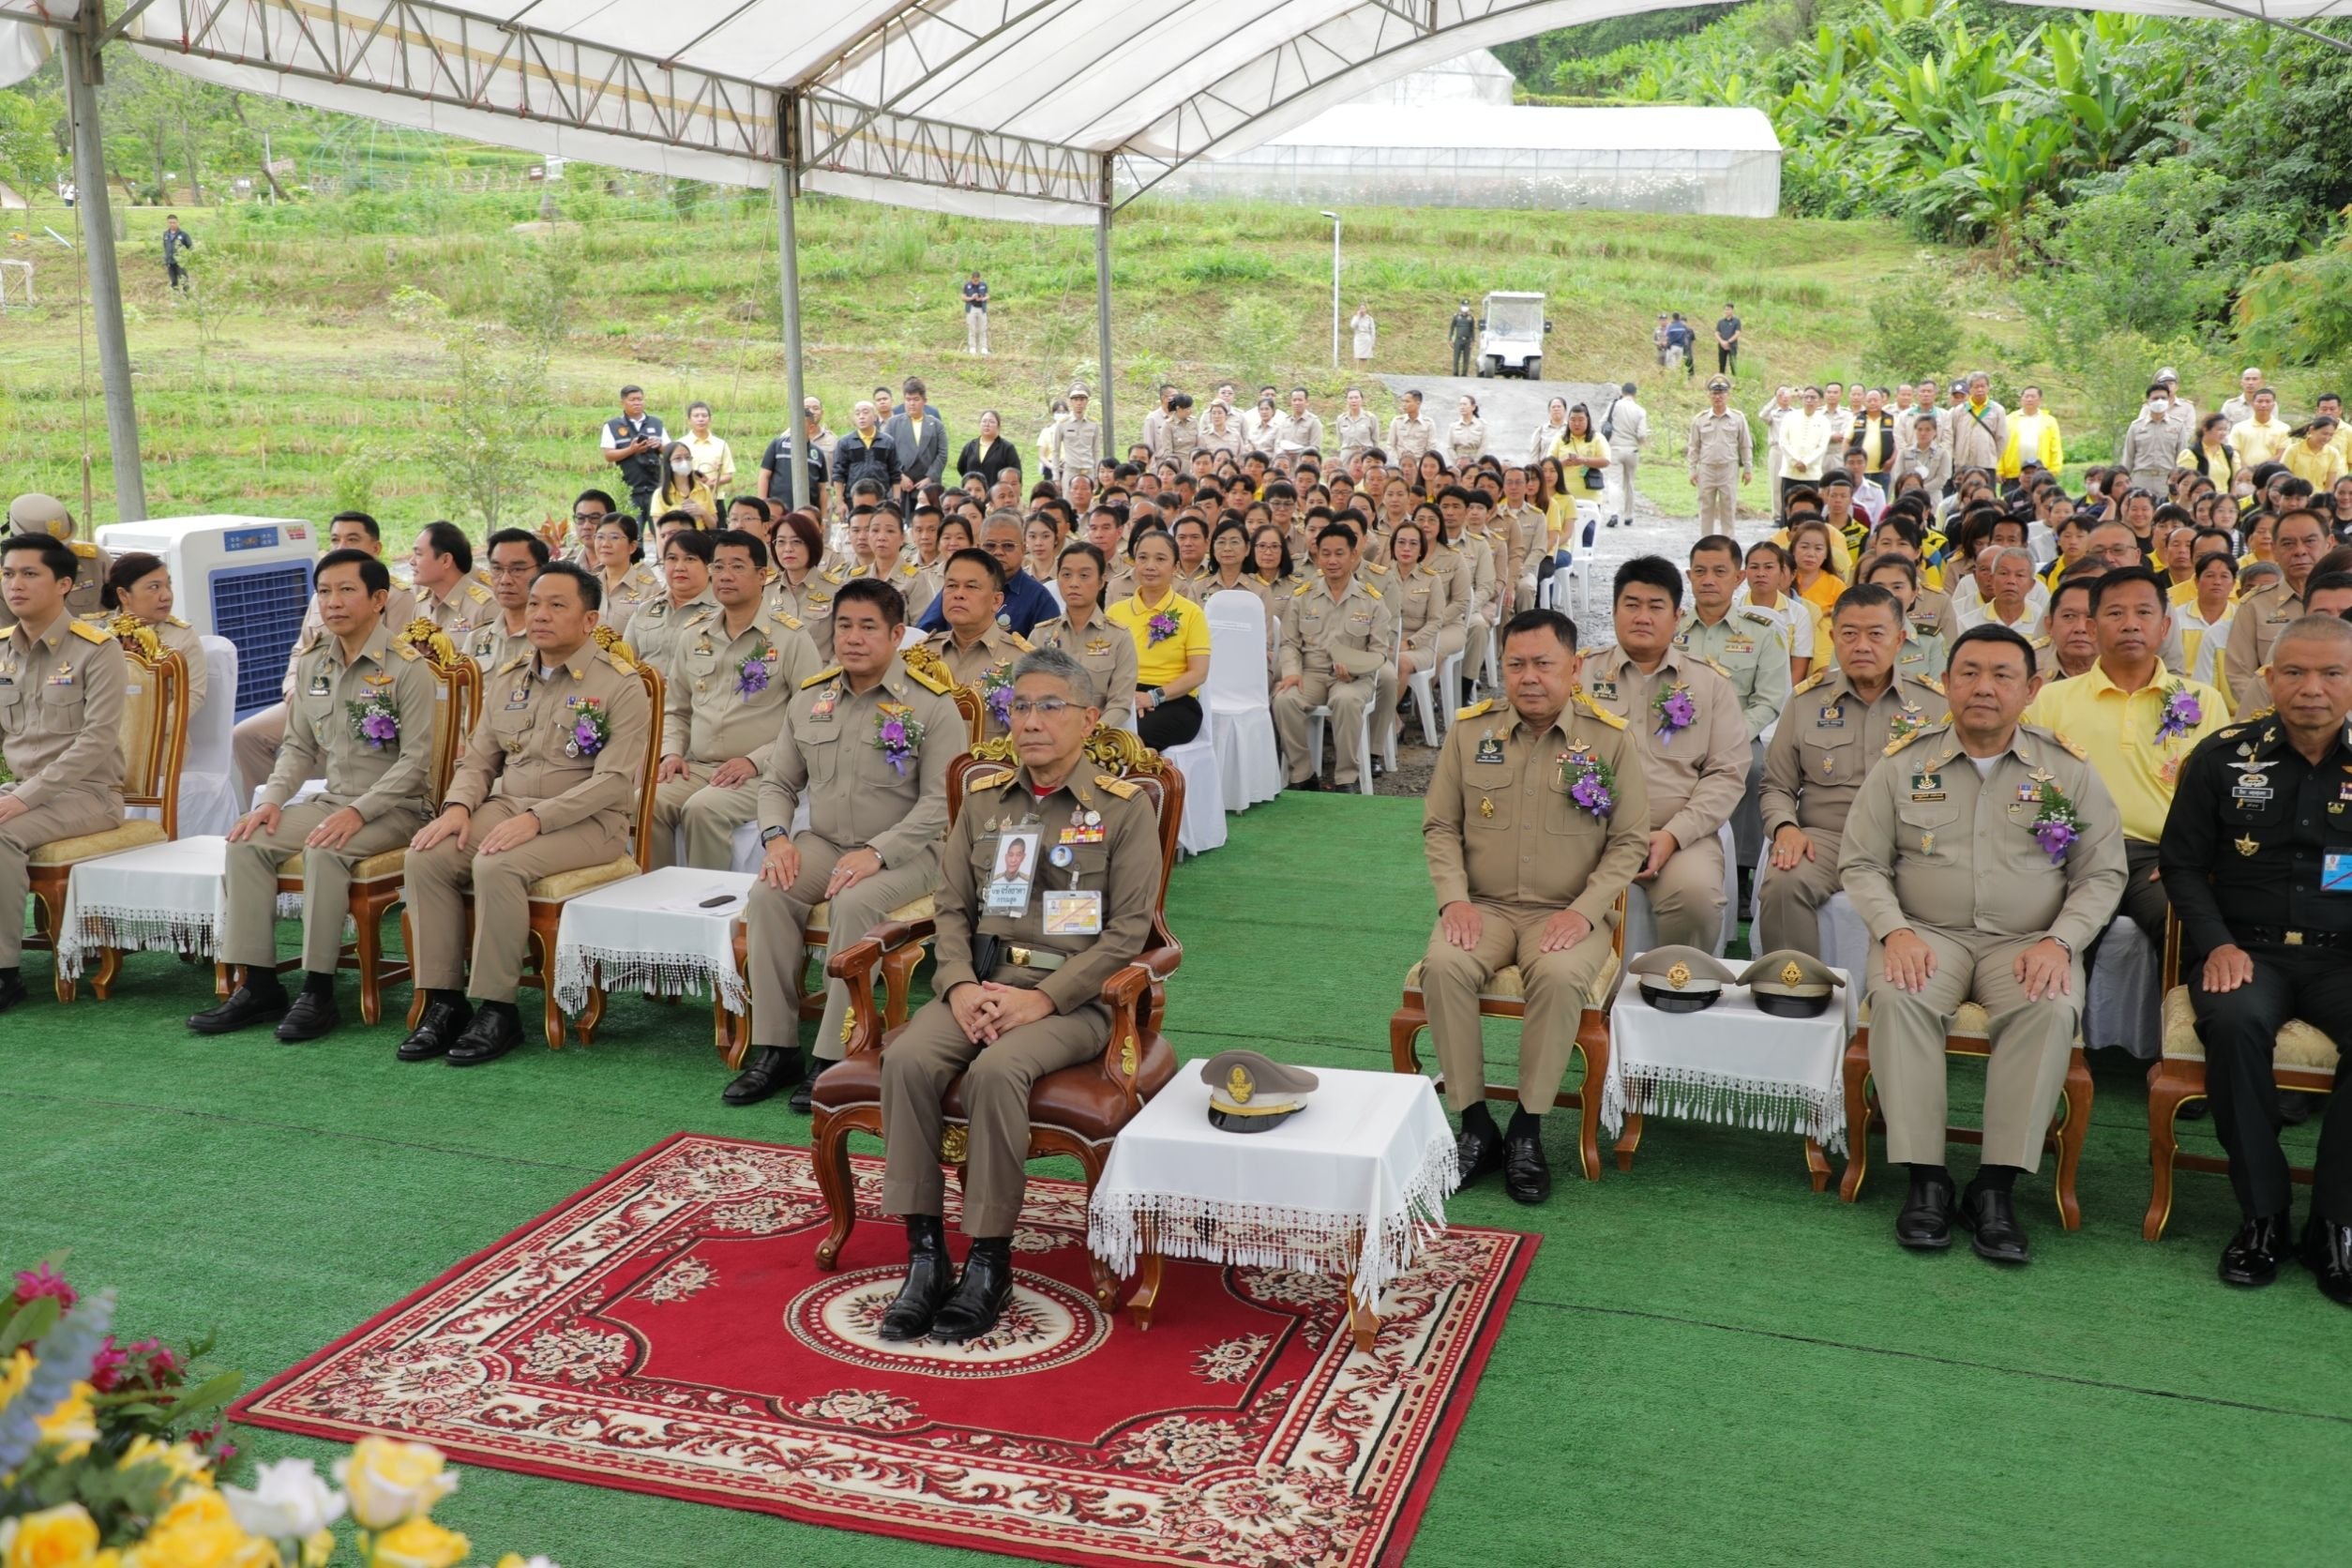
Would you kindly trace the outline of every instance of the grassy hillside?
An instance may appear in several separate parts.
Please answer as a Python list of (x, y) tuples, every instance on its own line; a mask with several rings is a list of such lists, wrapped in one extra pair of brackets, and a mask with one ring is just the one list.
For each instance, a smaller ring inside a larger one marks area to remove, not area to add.
[[(581, 264), (565, 337), (552, 360), (553, 415), (527, 449), (547, 509), (602, 475), (594, 434), (624, 379), (645, 384), (653, 408), (678, 428), (688, 398), (707, 399), (747, 471), (785, 409), (773, 206), (764, 199), (724, 196), (669, 204), (625, 200), (572, 180), (552, 232), (535, 223), (536, 196), (374, 191), (300, 205), (183, 212), (197, 239), (203, 302), (171, 295), (160, 276), (160, 211), (132, 210), (123, 253), (151, 511), (229, 510), (320, 516), (338, 501), (364, 500), (403, 535), (435, 515), (460, 514), (447, 482), (450, 366), (438, 344), (392, 314), (401, 288), (429, 289), (464, 318), (505, 320), (531, 247), (571, 246)], [(1545, 363), (1556, 377), (1639, 379), (1667, 430), (1703, 400), (1695, 384), (1660, 387), (1648, 334), (1659, 309), (1710, 320), (1725, 298), (1739, 302), (1751, 339), (1738, 400), (1753, 411), (1773, 380), (1855, 374), (1871, 369), (1869, 302), (1920, 272), (1964, 276), (1967, 257), (1918, 248), (1886, 223), (1368, 209), (1346, 214), (1345, 300), (1369, 302), (1382, 325), (1379, 369), (1445, 368), (1444, 322), (1455, 298), (1500, 287), (1546, 291), (1556, 329)], [(1001, 408), (1010, 435), (1027, 441), (1071, 376), (1094, 374), (1092, 231), (994, 224), (814, 199), (801, 228), (810, 384), (840, 430), (852, 401), (878, 382), (923, 373), (960, 444), (982, 407)], [(1116, 354), (1122, 432), (1130, 433), (1161, 377), (1202, 390), (1217, 377), (1305, 383), (1334, 401), (1352, 374), (1329, 369), (1329, 227), (1312, 212), (1267, 205), (1155, 205), (1123, 214), (1115, 240)], [(16, 435), (0, 457), (0, 492), (39, 488), (78, 495), (85, 400), (100, 522), (113, 517), (96, 366), (80, 369), (71, 274), (47, 240), (7, 245), (39, 266), (40, 309), (9, 316), (0, 413)], [(2023, 359), (2024, 324), (1999, 288), (1975, 285), (1961, 359)], [(987, 274), (996, 297), (993, 358), (965, 357), (957, 285), (968, 266)], [(1687, 504), (1673, 451), (1652, 455), (1653, 492), (1668, 507)], [(2070, 413), (2064, 375), (2044, 375), (2060, 417)], [(31, 234), (65, 214), (35, 209)]]

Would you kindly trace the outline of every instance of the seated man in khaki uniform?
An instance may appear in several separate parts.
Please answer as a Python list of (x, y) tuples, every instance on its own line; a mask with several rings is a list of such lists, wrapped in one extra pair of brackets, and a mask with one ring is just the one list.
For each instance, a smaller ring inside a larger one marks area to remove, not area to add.
[[(487, 1063), (521, 1043), (515, 1000), (528, 941), (527, 889), (532, 882), (565, 871), (601, 865), (626, 853), (653, 716), (635, 667), (592, 643), (602, 589), (591, 572), (570, 563), (553, 563), (540, 572), (530, 590), (528, 617), (534, 654), (502, 667), (486, 679), (481, 711), (439, 814), (415, 835), (407, 859), (405, 896), (413, 916), (415, 980), (429, 999), (416, 1027), (398, 1048), (399, 1059), (412, 1063), (445, 1055), (454, 1067)], [(463, 961), (464, 891), (474, 893), (475, 928), (470, 966)]]
[[(830, 900), (829, 934), (836, 942), (852, 942), (891, 912), (937, 889), (941, 838), (947, 825), (946, 777), (950, 761), (966, 748), (966, 724), (944, 686), (909, 668), (898, 653), (905, 601), (888, 582), (862, 578), (845, 582), (831, 603), (833, 648), (838, 664), (800, 683), (784, 707), (779, 729), (764, 750), (756, 800), (764, 859), (746, 907), (753, 1058), (721, 1095), (729, 1105), (751, 1105), (795, 1084), (792, 1105), (808, 1108), (798, 1042), (807, 922), (817, 904)], [(821, 1062), (839, 1059), (849, 989), (832, 980), (814, 1048)], [(791, 827), (804, 797), (810, 808), (809, 828), (795, 835)]]
[(1892, 592), (1866, 584), (1847, 590), (1837, 600), (1829, 626), (1835, 661), (1796, 686), (1767, 754), (1760, 805), (1772, 853), (1757, 894), (1754, 948), (1758, 953), (1791, 949), (1820, 957), (1818, 910), (1840, 889), (1839, 862), (1846, 819), (1864, 777), (1891, 744), (1947, 716), (1941, 686), (1896, 673), (1895, 659), (1905, 641), (1901, 606)]
[(1749, 728), (1738, 693), (1727, 677), (1711, 662), (1675, 647), (1683, 581), (1672, 562), (1653, 554), (1629, 560), (1617, 570), (1613, 590), (1614, 646), (1587, 652), (1582, 670), (1583, 688), (1596, 705), (1625, 720), (1643, 764), (1651, 822), (1649, 855), (1634, 880), (1647, 890), (1658, 944), (1718, 949), (1725, 905), (1724, 852), (1717, 834), (1744, 792), (1749, 763)]
[(820, 665), (815, 645), (796, 615), (762, 607), (766, 548), (750, 533), (730, 530), (716, 534), (711, 585), (718, 605), (687, 620), (666, 666), (665, 716), (650, 862), (656, 869), (674, 863), (679, 825), (685, 829), (684, 864), (721, 871), (732, 862), (734, 832), (756, 816), (761, 749), (775, 739), (788, 701)]
[(61, 539), (36, 530), (0, 539), (0, 593), (13, 624), (0, 641), (0, 748), (14, 780), (0, 789), (0, 1012), (12, 1007), (27, 996), (19, 971), (30, 877), (27, 857), (42, 844), (115, 828), (124, 821), (123, 786), (126, 766), (120, 733), (127, 682), (127, 656), (112, 637), (70, 617), (68, 606), (80, 559)]
[(2085, 992), (2082, 953), (2113, 918), (2125, 881), (2119, 814), (2093, 769), (2059, 737), (2018, 722), (2039, 686), (2029, 644), (2010, 627), (1972, 626), (1955, 641), (1945, 682), (1952, 717), (1895, 741), (1864, 782), (1848, 817), (1839, 865), (1846, 886), (1875, 943), (1867, 973), (1871, 1065), (1887, 1123), (1889, 1159), (1909, 1165), (1910, 1189), (1895, 1223), (1898, 1244), (1919, 1251), (1949, 1247), (1955, 1200), (1945, 1159), (1947, 1111), (1945, 1039), (1958, 1005), (1973, 998), (1990, 1016), (1991, 1060), (1986, 1070), (1982, 1167), (1958, 1202), (1958, 1219), (1988, 1261), (2026, 1263), (2030, 1249), (2011, 1200), (2015, 1177), (2037, 1168), (2075, 1037)]
[[(522, 528), (505, 528), (493, 533), (486, 543), (485, 559), (494, 608), (488, 616), (458, 643), (486, 677), (511, 660), (528, 654), (527, 601), (530, 583), (551, 558), (547, 541)], [(405, 626), (385, 620), (389, 630), (397, 638)]]
[(1014, 662), (1032, 646), (1027, 641), (1000, 623), (998, 616), (1004, 603), (1005, 574), (1002, 564), (987, 550), (972, 548), (955, 550), (945, 564), (937, 603), (945, 625), (922, 644), (941, 657), (957, 686), (979, 686), (986, 701), (983, 739), (1005, 733), (1003, 708), (1009, 701), (1009, 678)]
[[(1511, 1197), (1532, 1204), (1549, 1194), (1549, 1176), (1541, 1142), (1541, 1120), (1556, 1102), (1588, 990), (1609, 957), (1613, 906), (1648, 854), (1650, 816), (1643, 769), (1624, 720), (1592, 705), (1576, 687), (1580, 662), (1573, 622), (1554, 611), (1528, 611), (1506, 622), (1500, 664), (1506, 707), (1490, 699), (1461, 710), (1436, 763), (1425, 808), (1424, 842), (1440, 915), (1425, 957), (1422, 985), (1448, 1103), (1462, 1123), (1457, 1152), (1464, 1185), (1500, 1168)], [(1517, 966), (1527, 1007), (1519, 1058), (1519, 1102), (1507, 1132), (1497, 1129), (1484, 1100), (1485, 1074), (1478, 997), (1498, 971)]]
[[(428, 662), (382, 616), (391, 585), (387, 567), (368, 551), (331, 551), (316, 567), (313, 586), (328, 638), (300, 659), (285, 738), (256, 806), (228, 834), (221, 959), (245, 968), (239, 986), (225, 1002), (187, 1020), (197, 1034), (224, 1034), (280, 1017), (276, 1035), (287, 1043), (320, 1039), (341, 1022), (334, 996), (353, 869), (361, 860), (406, 844), (425, 821), (438, 683)], [(291, 854), (301, 854), (304, 869), (304, 987), (291, 1008), (275, 966), (279, 866)], [(309, 779), (324, 777), (325, 792), (295, 805), (285, 804)]]
[(1274, 687), (1273, 715), (1286, 761), (1289, 787), (1310, 791), (1321, 787), (1310, 766), (1310, 713), (1319, 705), (1331, 707), (1335, 788), (1352, 789), (1371, 759), (1360, 755), (1364, 708), (1375, 701), (1380, 671), (1394, 665), (1395, 622), (1379, 591), (1356, 580), (1357, 540), (1349, 527), (1336, 522), (1325, 524), (1316, 535), (1314, 553), (1320, 578), (1301, 583), (1281, 613), (1280, 677)]
[[(1134, 783), (1093, 771), (1082, 750), (1102, 709), (1085, 669), (1058, 649), (1027, 653), (1015, 667), (1012, 734), (1020, 767), (978, 776), (946, 840), (938, 906), (935, 997), (882, 1051), (881, 1093), (887, 1162), (882, 1210), (907, 1220), (911, 1273), (878, 1331), (885, 1340), (972, 1340), (995, 1327), (1014, 1284), (1009, 1246), (1024, 1195), (1031, 1088), (1043, 1076), (1099, 1057), (1109, 1038), (1110, 1018), (1099, 996), (1106, 980), (1140, 955), (1151, 934), (1162, 870), (1158, 828), (1151, 804)], [(946, 1090), (960, 1073), (969, 1123), (968, 1155), (962, 1177), (962, 1229), (972, 1244), (960, 1280), (953, 1285), (942, 1222), (944, 1181), (939, 1156)], [(1035, 877), (1018, 882), (998, 877), (1011, 842), (1037, 843)]]

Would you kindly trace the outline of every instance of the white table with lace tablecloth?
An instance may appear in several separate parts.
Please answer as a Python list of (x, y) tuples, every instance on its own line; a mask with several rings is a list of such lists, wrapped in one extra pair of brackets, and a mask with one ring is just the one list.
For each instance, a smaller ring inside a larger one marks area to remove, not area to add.
[(724, 1054), (724, 1015), (748, 1013), (748, 987), (737, 958), (737, 940), (754, 874), (673, 866), (626, 879), (566, 900), (560, 919), (555, 961), (555, 999), (565, 1014), (582, 1018), (581, 1038), (591, 1037), (607, 991), (638, 990), (656, 997), (716, 996)]
[(98, 966), (93, 983), (101, 998), (108, 993), (119, 954), (129, 951), (164, 951), (208, 958), (215, 957), (224, 909), (226, 837), (210, 835), (146, 845), (73, 865), (56, 934), (55, 960), (60, 975), (78, 979), (96, 957)]
[(1600, 1119), (1613, 1136), (1620, 1169), (1629, 1169), (1649, 1114), (1804, 1136), (1807, 1168), (1814, 1190), (1823, 1190), (1830, 1169), (1821, 1151), (1844, 1148), (1847, 1133), (1840, 1064), (1856, 1027), (1856, 988), (1845, 970), (1837, 972), (1848, 983), (1835, 989), (1826, 1011), (1815, 1018), (1787, 1018), (1759, 1010), (1747, 987), (1726, 987), (1714, 1005), (1697, 1012), (1669, 1013), (1654, 1007), (1639, 993), (1640, 977), (1625, 975), (1610, 1013), (1611, 1048)]
[(1429, 1079), (1418, 1075), (1316, 1069), (1319, 1084), (1299, 1114), (1263, 1132), (1238, 1134), (1218, 1129), (1207, 1120), (1211, 1090), (1189, 1062), (1118, 1134), (1090, 1205), (1089, 1243), (1093, 1253), (1120, 1274), (1141, 1275), (1130, 1310), (1138, 1328), (1148, 1328), (1159, 1289), (1163, 1257), (1349, 1277), (1349, 1323), (1358, 1349), (1368, 1350), (1379, 1327), (1378, 1304), (1388, 1284), (1410, 1268), (1421, 1243), (1444, 1227), (1443, 1200), (1459, 1184), (1453, 1135)]

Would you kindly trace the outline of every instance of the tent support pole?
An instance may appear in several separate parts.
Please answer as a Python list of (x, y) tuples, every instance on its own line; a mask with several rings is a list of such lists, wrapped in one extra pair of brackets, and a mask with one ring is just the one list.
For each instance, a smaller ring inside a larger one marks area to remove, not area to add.
[[(65, 58), (62, 63), (70, 123), (77, 207), (82, 223), (83, 253), (101, 368), (118, 520), (132, 522), (147, 517), (137, 421), (96, 87), (103, 77), (97, 31), (104, 25), (99, 7), (93, 5), (70, 26), (61, 30)], [(84, 531), (96, 526), (93, 519), (78, 520)]]
[(1098, 383), (1103, 433), (1102, 455), (1104, 460), (1117, 461), (1120, 449), (1115, 437), (1112, 357), (1110, 244), (1112, 213), (1112, 162), (1107, 155), (1102, 161), (1100, 201), (1097, 213), (1096, 248), (1098, 334)]
[(790, 438), (791, 472), (788, 494), (795, 509), (812, 505), (808, 476), (809, 453), (802, 449), (809, 445), (805, 410), (805, 381), (796, 235), (797, 173), (794, 163), (797, 149), (799, 118), (793, 95), (779, 96), (780, 143), (784, 155), (776, 178), (782, 326), (786, 362), (789, 403), (784, 429)]

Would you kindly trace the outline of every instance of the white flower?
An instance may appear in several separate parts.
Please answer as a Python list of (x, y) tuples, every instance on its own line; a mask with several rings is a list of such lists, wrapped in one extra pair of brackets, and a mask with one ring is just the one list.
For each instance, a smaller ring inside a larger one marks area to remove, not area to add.
[(255, 1485), (249, 1490), (227, 1485), (219, 1489), (236, 1524), (249, 1534), (279, 1542), (307, 1538), (333, 1525), (345, 1512), (347, 1500), (319, 1475), (311, 1460), (290, 1458), (258, 1467)]

